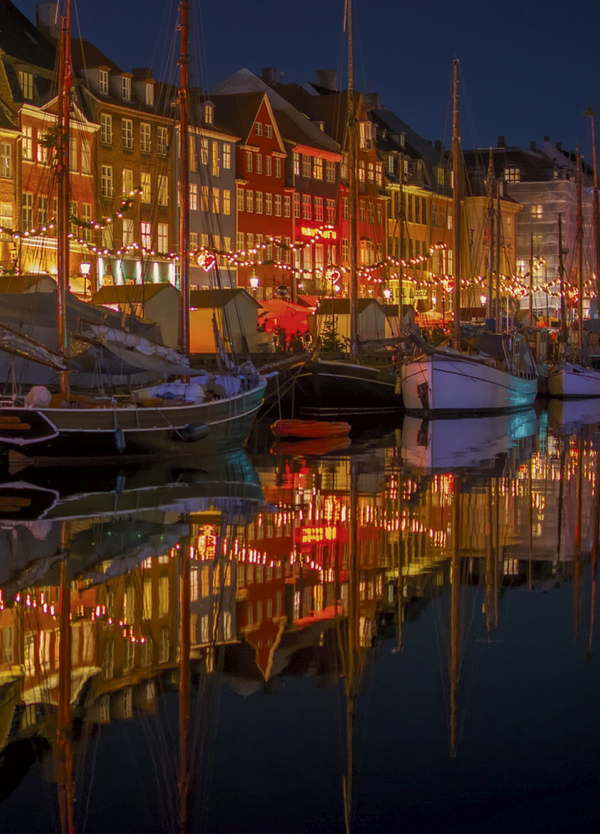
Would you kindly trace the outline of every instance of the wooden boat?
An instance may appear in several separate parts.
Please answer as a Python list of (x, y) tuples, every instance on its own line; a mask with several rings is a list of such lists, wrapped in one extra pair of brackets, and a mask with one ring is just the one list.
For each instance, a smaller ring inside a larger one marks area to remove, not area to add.
[(401, 371), (402, 394), (404, 406), (408, 412), (443, 414), (471, 413), (508, 411), (530, 407), (537, 396), (537, 370), (528, 343), (516, 334), (499, 334), (483, 333), (477, 355), (464, 352), (460, 317), (461, 301), (461, 198), (459, 187), (461, 166), (458, 109), (458, 63), (455, 59), (453, 78), (453, 127), (452, 150), (454, 194), (453, 194), (455, 275), (453, 295), (455, 319), (454, 348), (434, 348), (421, 342), (413, 353), (406, 356)]
[(292, 419), (288, 420), (280, 420), (275, 422), (271, 425), (271, 429), (278, 437), (303, 439), (316, 438), (324, 438), (345, 436), (349, 434), (351, 427), (349, 423), (341, 421), (325, 421), (309, 420)]
[[(168, 372), (154, 377), (163, 384), (125, 395), (100, 396), (75, 390), (70, 378), (75, 361), (70, 355), (66, 302), (69, 279), (69, 216), (71, 195), (69, 188), (69, 135), (71, 103), (70, 6), (68, 2), (66, 14), (62, 19), (55, 164), (57, 184), (57, 258), (58, 268), (57, 319), (58, 351), (52, 355), (48, 350), (40, 356), (32, 349), (27, 351), (27, 359), (52, 366), (58, 375), (60, 393), (36, 386), (23, 397), (18, 389), (0, 404), (0, 454), (27, 447), (35, 457), (84, 458), (92, 461), (97, 458), (146, 454), (187, 454), (190, 445), (209, 435), (211, 452), (232, 449), (244, 444), (264, 398), (266, 382), (248, 363), (244, 370), (235, 367), (217, 337), (221, 361), (228, 370), (218, 377), (206, 375), (207, 385), (187, 385), (197, 373), (189, 368), (190, 353), (188, 199), (182, 199), (180, 209), (180, 232), (181, 363), (173, 375)], [(182, 58), (179, 101), (181, 194), (188, 196), (189, 148), (187, 109), (188, 68), (187, 55), (188, 28), (184, 18), (181, 25)], [(17, 352), (3, 335), (0, 349), (22, 356), (20, 344)], [(135, 357), (135, 350), (129, 350), (125, 363)]]

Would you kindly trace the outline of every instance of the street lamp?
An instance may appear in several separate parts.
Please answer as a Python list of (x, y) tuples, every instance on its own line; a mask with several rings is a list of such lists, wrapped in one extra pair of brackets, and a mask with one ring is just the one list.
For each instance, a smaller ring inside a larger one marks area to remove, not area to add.
[(252, 290), (253, 294), (255, 293), (259, 285), (259, 279), (254, 270), (253, 270), (252, 274), (249, 280), (249, 283)]
[[(92, 266), (90, 262), (85, 261), (80, 263), (80, 271), (83, 278), (84, 290), (84, 297), (87, 293), (88, 282), (90, 281), (90, 274)], [(90, 289), (91, 292), (91, 286)]]

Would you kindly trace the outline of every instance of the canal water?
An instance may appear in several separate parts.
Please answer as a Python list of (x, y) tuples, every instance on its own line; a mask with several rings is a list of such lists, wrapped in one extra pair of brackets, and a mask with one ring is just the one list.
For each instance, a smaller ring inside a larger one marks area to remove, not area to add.
[(598, 659), (597, 560), (600, 511), (600, 403), (551, 403), (548, 408), (508, 416), (436, 421), (407, 418), (353, 431), (348, 441), (276, 444), (267, 423), (257, 425), (246, 451), (213, 461), (203, 453), (179, 466), (135, 470), (26, 469), (7, 477), (0, 487), (0, 832), (91, 832), (370, 832), (374, 831), (505, 832), (509, 825), (538, 832), (586, 830), (600, 819), (600, 679)]

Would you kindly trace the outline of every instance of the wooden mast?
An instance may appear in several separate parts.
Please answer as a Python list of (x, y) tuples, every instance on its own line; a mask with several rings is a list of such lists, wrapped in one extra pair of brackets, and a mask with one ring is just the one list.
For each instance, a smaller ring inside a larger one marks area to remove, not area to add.
[(187, 0), (180, 0), (179, 8), (180, 14), (180, 86), (178, 91), (180, 128), (179, 143), (180, 170), (179, 174), (180, 182), (180, 302), (180, 350), (187, 356), (190, 351), (189, 294), (189, 157), (188, 122), (189, 55), (188, 51), (189, 29), (188, 15), (189, 7)]
[(582, 191), (581, 158), (579, 144), (577, 150), (576, 163), (577, 167), (576, 174), (577, 198), (577, 216), (576, 221), (578, 288), (578, 346), (580, 351), (583, 346), (583, 240), (583, 224)]
[(455, 348), (460, 351), (461, 339), (461, 324), (460, 317), (461, 295), (460, 228), (460, 192), (459, 188), (460, 174), (460, 147), (459, 124), (458, 95), (458, 59), (454, 59), (453, 70), (453, 123), (452, 146), (453, 206), (453, 237), (454, 259), (454, 304)]
[(599, 197), (598, 174), (595, 134), (595, 113), (593, 103), (583, 114), (591, 118), (593, 166), (594, 187), (593, 194), (593, 212), (596, 279), (596, 298), (599, 311), (598, 315), (600, 315), (600, 212)]
[[(64, 360), (68, 355), (68, 333), (66, 304), (69, 285), (69, 166), (70, 94), (72, 79), (70, 37), (71, 19), (71, 0), (67, 0), (65, 14), (61, 19), (61, 36), (59, 52), (58, 89), (58, 107), (56, 149), (57, 177), (57, 296), (58, 351)], [(68, 370), (59, 370), (61, 400), (67, 405), (69, 401)]]
[(356, 150), (356, 107), (354, 85), (353, 27), (352, 0), (347, 0), (348, 59), (347, 121), (348, 145), (348, 174), (349, 210), (350, 266), (350, 355), (352, 360), (356, 362), (358, 351), (358, 314), (357, 310), (358, 286), (357, 263), (358, 259), (357, 246), (357, 201)]
[(563, 253), (562, 230), (562, 216), (559, 212), (558, 219), (558, 231), (559, 253), (559, 276), (560, 286), (561, 308), (561, 340), (565, 343), (567, 335), (565, 298), (564, 291), (564, 270)]
[(494, 237), (494, 164), (492, 148), (490, 147), (488, 164), (487, 187), (489, 201), (488, 210), (488, 287), (487, 316), (490, 320), (493, 316), (494, 304), (493, 300), (494, 296), (493, 269)]

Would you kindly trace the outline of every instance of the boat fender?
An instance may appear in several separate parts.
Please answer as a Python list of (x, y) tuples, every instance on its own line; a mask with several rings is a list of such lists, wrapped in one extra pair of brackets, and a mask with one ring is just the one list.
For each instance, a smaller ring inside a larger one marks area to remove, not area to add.
[(189, 443), (190, 442), (195, 442), (204, 438), (209, 434), (209, 426), (205, 424), (188, 424), (176, 432), (176, 437), (183, 442)]
[(125, 450), (126, 444), (125, 436), (123, 430), (120, 428), (116, 428), (114, 434), (115, 440), (115, 444), (117, 449), (121, 454)]

